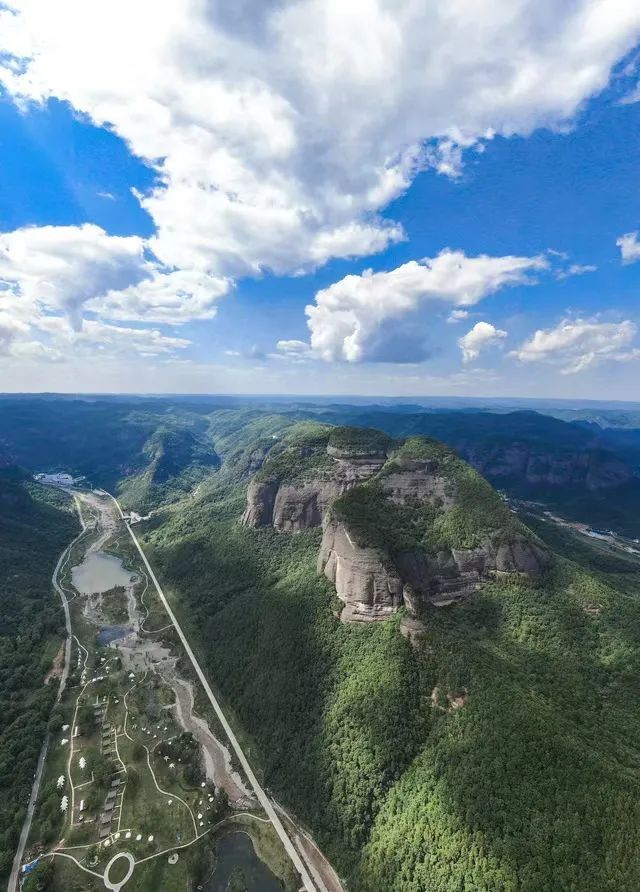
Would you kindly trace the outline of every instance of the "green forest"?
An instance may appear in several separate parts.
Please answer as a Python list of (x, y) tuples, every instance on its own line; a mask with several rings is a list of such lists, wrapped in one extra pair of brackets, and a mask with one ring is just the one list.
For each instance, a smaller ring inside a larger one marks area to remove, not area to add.
[(0, 474), (0, 788), (2, 792), (2, 806), (0, 810), (0, 881), (5, 881), (9, 873), (26, 809), (36, 765), (57, 691), (57, 680), (45, 685), (44, 680), (64, 637), (64, 623), (61, 605), (51, 585), (51, 576), (60, 553), (76, 534), (78, 525), (68, 498), (57, 492), (35, 484), (23, 473), (15, 469), (4, 469)]
[(315, 572), (320, 531), (313, 530), (292, 536), (240, 526), (246, 485), (221, 481), (186, 510), (160, 512), (147, 527), (146, 544), (211, 675), (233, 712), (268, 786), (307, 823), (353, 892), (498, 892), (637, 890), (640, 886), (640, 867), (634, 853), (640, 840), (640, 609), (633, 594), (640, 586), (640, 564), (580, 540), (573, 546), (544, 523), (534, 530), (557, 554), (542, 585), (512, 580), (496, 581), (462, 605), (427, 609), (425, 642), (414, 648), (398, 631), (400, 617), (379, 624), (340, 624), (332, 587)]
[[(116, 406), (123, 433), (112, 454), (103, 445), (117, 435), (102, 404), (82, 408), (90, 443), (73, 447), (71, 468), (115, 490), (135, 510), (155, 509), (151, 519), (137, 528), (182, 621), (269, 789), (305, 822), (353, 892), (623, 892), (640, 889), (640, 869), (634, 854), (640, 841), (640, 605), (640, 564), (637, 559), (531, 516), (526, 526), (554, 553), (549, 571), (535, 583), (513, 578), (493, 581), (465, 603), (425, 610), (422, 641), (411, 644), (400, 632), (402, 614), (379, 624), (342, 624), (334, 589), (316, 570), (321, 530), (291, 535), (241, 526), (248, 481), (255, 476), (294, 483), (329, 469), (326, 447), (353, 455), (390, 448), (389, 436), (371, 431), (335, 430), (327, 424), (332, 413), (288, 412), (164, 405)], [(49, 586), (54, 562), (78, 526), (67, 504), (15, 470), (0, 475), (0, 686), (0, 782), (10, 804), (0, 812), (0, 877), (8, 871), (56, 688), (42, 683), (62, 638), (62, 614)], [(426, 459), (449, 466), (463, 504), (448, 516), (454, 526), (441, 531), (448, 543), (472, 544), (478, 528), (524, 530), (487, 483), (434, 441), (409, 439), (389, 461)], [(392, 549), (405, 547), (408, 535), (429, 550), (436, 547), (433, 512), (381, 511), (375, 487), (360, 488), (336, 507)], [(450, 443), (463, 428), (483, 444), (503, 425), (539, 444), (550, 433), (534, 412), (497, 424), (494, 416), (473, 419), (423, 415), (415, 427), (447, 429)], [(46, 450), (36, 439), (35, 410), (17, 408), (19, 455), (35, 470), (43, 469)], [(587, 498), (592, 516), (615, 517), (613, 495), (559, 487), (548, 504), (573, 499), (576, 513)], [(379, 413), (381, 424), (391, 435), (415, 434), (410, 416)], [(558, 421), (569, 449), (582, 449), (582, 433)], [(52, 468), (64, 465), (63, 442), (50, 452)], [(61, 416), (80, 424), (70, 404)]]

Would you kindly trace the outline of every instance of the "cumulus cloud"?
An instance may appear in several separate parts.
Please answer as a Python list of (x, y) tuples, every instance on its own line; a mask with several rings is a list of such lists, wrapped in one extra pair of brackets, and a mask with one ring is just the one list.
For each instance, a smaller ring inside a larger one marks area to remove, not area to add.
[(497, 328), (493, 325), (484, 321), (480, 321), (466, 334), (458, 339), (458, 344), (462, 352), (463, 363), (467, 363), (476, 360), (481, 352), (490, 347), (498, 345), (507, 337), (507, 332)]
[(616, 244), (620, 249), (621, 253), (622, 262), (626, 264), (632, 263), (640, 260), (640, 241), (638, 237), (638, 231), (634, 231), (626, 234), (617, 239)]
[(0, 234), (0, 277), (14, 295), (19, 295), (24, 303), (41, 306), (49, 310), (63, 310), (77, 323), (84, 303), (95, 296), (139, 282), (149, 274), (148, 265), (144, 258), (144, 241), (136, 236), (126, 237), (110, 236), (98, 226), (87, 224), (81, 226), (53, 226), (31, 227)]
[(224, 278), (271, 270), (290, 273), (338, 257), (370, 254), (403, 236), (400, 227), (380, 219), (379, 211), (407, 189), (418, 171), (429, 165), (448, 176), (460, 175), (465, 151), (496, 135), (526, 135), (539, 126), (565, 126), (586, 99), (606, 87), (612, 66), (634, 45), (640, 33), (640, 6), (621, 0), (575, 0), (571, 4), (515, 3), (510, 0), (477, 0), (471, 13), (464, 3), (361, 0), (349, 4), (318, 0), (285, 3), (248, 0), (234, 11), (223, 0), (179, 0), (160, 4), (153, 0), (56, 0), (11, 0), (0, 9), (0, 84), (21, 102), (61, 98), (100, 126), (107, 125), (158, 172), (158, 186), (139, 199), (158, 227), (150, 247), (163, 265)]
[(97, 359), (102, 355), (109, 358), (120, 357), (159, 357), (172, 355), (177, 351), (186, 349), (191, 344), (188, 339), (166, 335), (157, 329), (125, 327), (113, 325), (97, 320), (85, 320), (80, 330), (74, 329), (65, 317), (43, 317), (38, 319), (35, 327), (50, 337), (53, 348), (67, 356), (83, 355)]
[(114, 320), (181, 322), (190, 317), (209, 318), (215, 311), (212, 304), (228, 287), (226, 281), (190, 274), (186, 271), (165, 271), (147, 256), (143, 240), (136, 236), (110, 236), (98, 226), (87, 224), (80, 226), (53, 226), (31, 227), (0, 234), (0, 354), (22, 359), (60, 361), (72, 352), (100, 356), (130, 355), (147, 356), (169, 355), (189, 345), (190, 341), (162, 333), (157, 329), (120, 327), (101, 319), (86, 318), (86, 310)]
[(573, 374), (592, 368), (606, 360), (623, 362), (640, 359), (640, 350), (631, 346), (637, 332), (636, 324), (628, 320), (618, 323), (608, 323), (591, 320), (562, 320), (554, 329), (538, 329), (533, 336), (510, 354), (522, 362), (541, 362), (558, 364), (562, 374)]
[(141, 282), (120, 290), (109, 290), (103, 296), (87, 302), (87, 308), (110, 320), (154, 322), (180, 324), (190, 320), (212, 319), (216, 314), (218, 300), (229, 292), (232, 284), (228, 278), (211, 276), (205, 273), (189, 270), (163, 271), (151, 264), (147, 267), (150, 277)]
[(360, 275), (350, 275), (315, 294), (315, 304), (306, 307), (312, 351), (321, 359), (355, 362), (371, 358), (388, 328), (422, 308), (452, 304), (459, 307), (472, 306), (488, 295), (504, 287), (531, 282), (530, 272), (546, 269), (549, 264), (544, 257), (488, 256), (467, 257), (463, 252), (446, 249), (435, 258), (409, 262), (388, 272), (374, 272), (367, 270)]

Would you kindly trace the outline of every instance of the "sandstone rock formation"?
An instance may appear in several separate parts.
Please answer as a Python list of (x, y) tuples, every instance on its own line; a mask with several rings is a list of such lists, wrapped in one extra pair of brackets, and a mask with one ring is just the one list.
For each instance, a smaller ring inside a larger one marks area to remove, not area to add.
[(481, 473), (495, 480), (508, 478), (525, 481), (530, 484), (556, 486), (582, 485), (592, 492), (619, 486), (629, 481), (633, 475), (631, 470), (624, 462), (609, 454), (596, 451), (568, 452), (564, 455), (557, 455), (541, 449), (537, 450), (529, 444), (514, 442), (504, 445), (497, 445), (490, 448), (474, 447), (461, 443), (457, 447), (460, 454)]
[(346, 605), (341, 615), (342, 619), (367, 621), (387, 617), (403, 604), (403, 585), (402, 580), (389, 562), (385, 565), (381, 552), (374, 548), (362, 548), (355, 543), (344, 525), (329, 516), (324, 525), (322, 542), (318, 560), (318, 572), (323, 573), (336, 587), (336, 594)]
[(272, 526), (280, 532), (294, 533), (320, 525), (331, 503), (349, 489), (369, 479), (381, 470), (387, 455), (346, 455), (328, 447), (327, 452), (331, 457), (333, 465), (307, 480), (288, 482), (267, 475), (261, 479), (251, 481), (247, 493), (247, 503), (242, 522), (249, 527)]
[[(368, 621), (386, 618), (404, 605), (413, 617), (419, 617), (427, 605), (442, 606), (470, 597), (489, 580), (503, 574), (539, 575), (548, 567), (548, 554), (532, 535), (514, 520), (495, 492), (449, 450), (436, 443), (419, 438), (406, 449), (401, 446), (389, 458), (385, 449), (356, 450), (328, 445), (325, 451), (296, 446), (267, 461), (260, 472), (249, 485), (243, 522), (250, 527), (271, 526), (281, 533), (294, 533), (322, 525), (323, 532), (317, 567), (335, 586), (337, 595), (345, 605), (340, 616), (345, 621)], [(425, 522), (429, 527), (460, 507), (460, 480), (472, 489), (482, 507), (477, 513), (471, 547), (463, 548), (453, 544), (465, 539), (450, 533), (428, 538), (427, 545), (421, 545)], [(409, 536), (396, 541), (388, 520), (396, 511), (399, 527), (408, 526)], [(414, 511), (422, 524), (414, 525)], [(419, 514), (428, 504), (429, 512)], [(486, 500), (488, 516), (483, 515)], [(434, 548), (428, 544), (443, 541)]]
[(469, 597), (481, 588), (483, 584), (501, 574), (515, 574), (536, 577), (548, 567), (548, 555), (540, 545), (524, 540), (497, 544), (489, 539), (480, 547), (466, 550), (452, 549), (432, 555), (416, 550), (399, 552), (393, 559), (381, 549), (359, 546), (346, 526), (330, 514), (324, 522), (323, 536), (318, 561), (318, 571), (335, 584), (337, 596), (346, 604), (340, 617), (344, 620), (370, 620), (383, 618), (397, 611), (403, 604), (415, 615), (420, 615), (425, 605), (444, 606)]

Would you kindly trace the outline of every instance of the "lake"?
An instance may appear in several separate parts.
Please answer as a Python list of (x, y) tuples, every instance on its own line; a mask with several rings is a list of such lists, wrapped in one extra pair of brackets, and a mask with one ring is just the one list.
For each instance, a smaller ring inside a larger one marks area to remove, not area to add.
[(72, 568), (72, 581), (75, 588), (82, 594), (102, 593), (110, 590), (117, 586), (128, 587), (133, 574), (124, 568), (121, 559), (113, 555), (98, 551), (88, 554), (80, 564)]

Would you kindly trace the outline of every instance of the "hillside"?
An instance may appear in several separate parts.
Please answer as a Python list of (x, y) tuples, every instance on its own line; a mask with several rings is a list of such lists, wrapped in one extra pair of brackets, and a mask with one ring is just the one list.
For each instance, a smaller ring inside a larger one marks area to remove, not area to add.
[(166, 501), (175, 500), (209, 478), (225, 459), (221, 469), (226, 481), (247, 479), (260, 468), (267, 454), (292, 427), (304, 420), (315, 423), (378, 429), (393, 437), (428, 436), (447, 444), (503, 492), (515, 498), (538, 501), (571, 518), (633, 536), (639, 535), (636, 507), (640, 499), (640, 432), (636, 429), (615, 429), (584, 421), (568, 422), (533, 411), (428, 410), (417, 406), (356, 406), (276, 400), (268, 401), (198, 397), (136, 397), (56, 398), (21, 397), (0, 399), (0, 464), (17, 464), (34, 471), (64, 470), (88, 477), (92, 483), (120, 493), (125, 503), (143, 513)]
[(262, 465), (249, 484), (243, 522), (252, 527), (270, 526), (284, 534), (322, 526), (323, 532), (317, 567), (335, 585), (338, 596), (346, 605), (341, 618), (366, 621), (386, 617), (404, 605), (415, 617), (423, 613), (425, 603), (446, 604), (473, 594), (482, 584), (495, 575), (513, 573), (539, 577), (547, 566), (546, 556), (532, 534), (514, 518), (496, 492), (479, 475), (442, 444), (418, 436), (397, 442), (381, 432), (358, 428), (337, 428), (305, 423), (291, 427), (265, 457)]
[[(640, 566), (635, 558), (619, 559), (582, 539), (574, 546), (538, 522), (535, 532), (512, 517), (491, 488), (447, 450), (423, 439), (398, 443), (365, 433), (351, 446), (352, 433), (306, 424), (282, 426), (250, 466), (245, 459), (256, 451), (240, 432), (237, 450), (228, 432), (225, 452), (242, 466), (226, 467), (185, 510), (167, 508), (146, 525), (145, 542), (211, 675), (232, 708), (270, 789), (307, 823), (348, 882), (349, 892), (457, 892), (461, 889), (541, 892), (635, 890), (640, 882), (635, 850), (640, 840), (640, 720), (635, 706), (640, 686), (640, 610), (633, 594), (640, 584)], [(332, 580), (318, 571), (318, 558), (331, 517), (347, 524), (356, 546), (384, 550), (383, 570), (389, 573), (408, 544), (429, 557), (443, 547), (469, 549), (492, 533), (507, 543), (527, 542), (548, 559), (534, 572), (488, 573), (475, 588), (444, 608), (426, 596), (418, 607), (405, 602), (379, 622), (339, 622), (345, 606)], [(434, 507), (422, 492), (409, 499), (395, 499), (397, 463), (432, 461), (421, 482), (445, 476), (452, 505)], [(246, 517), (258, 491), (276, 486), (271, 512)], [(421, 634), (407, 639), (398, 632), (412, 610), (421, 622)], [(322, 502), (322, 488), (339, 488), (348, 479), (348, 487)], [(342, 477), (334, 471), (339, 461), (346, 463)]]
[(133, 506), (144, 512), (164, 501), (170, 501), (188, 492), (219, 466), (219, 459), (208, 435), (208, 419), (197, 411), (198, 407), (176, 406), (171, 401), (130, 399), (78, 400), (0, 399), (0, 464), (18, 465), (33, 471), (53, 472), (63, 470), (75, 476), (86, 476), (90, 483), (118, 493), (127, 507)]
[(51, 587), (50, 579), (59, 554), (76, 533), (77, 523), (66, 498), (53, 491), (32, 483), (17, 469), (4, 469), (0, 474), (0, 786), (3, 792), (3, 804), (0, 810), (0, 879), (7, 879), (25, 812), (33, 775), (56, 693), (56, 680), (45, 686), (44, 681), (63, 639), (64, 623), (61, 606)]
[(330, 410), (316, 409), (306, 414), (328, 423), (376, 427), (395, 437), (420, 435), (432, 437), (450, 446), (493, 484), (514, 497), (542, 502), (577, 520), (618, 530), (627, 535), (638, 536), (637, 506), (640, 500), (640, 442), (637, 431), (605, 430), (596, 424), (570, 423), (532, 411), (518, 411), (501, 414), (484, 411), (464, 411), (414, 412), (382, 410), (373, 408), (335, 407)]

